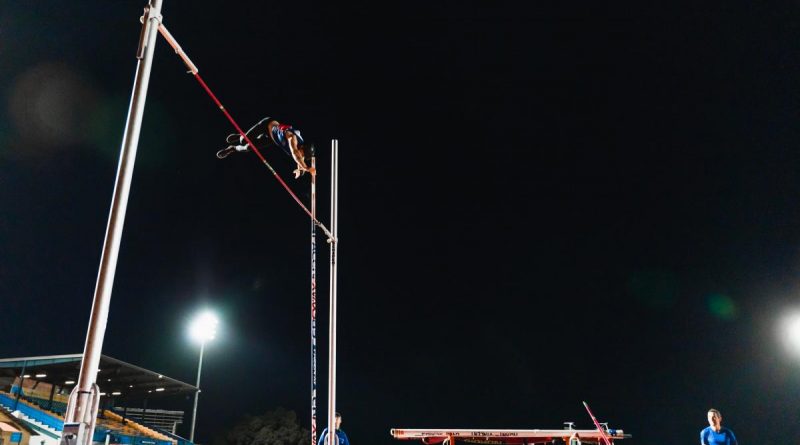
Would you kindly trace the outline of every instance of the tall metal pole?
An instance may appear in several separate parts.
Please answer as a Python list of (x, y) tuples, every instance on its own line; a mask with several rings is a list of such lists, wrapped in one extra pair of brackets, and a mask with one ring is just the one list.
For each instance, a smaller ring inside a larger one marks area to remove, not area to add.
[(20, 398), (22, 394), (22, 389), (25, 378), (25, 373), (27, 364), (27, 360), (23, 360), (23, 364), (20, 375), (19, 380), (19, 385), (15, 396), (14, 409), (15, 412), (18, 408), (18, 403)]
[(329, 241), (330, 245), (330, 303), (329, 326), (329, 352), (328, 411), (328, 428), (327, 441), (328, 445), (338, 445), (335, 420), (336, 406), (335, 400), (336, 390), (336, 331), (337, 309), (337, 280), (336, 269), (337, 265), (338, 223), (338, 140), (334, 139), (331, 146), (331, 231), (333, 238)]
[(76, 397), (71, 398), (72, 409), (68, 408), (65, 418), (65, 430), (62, 436), (62, 444), (82, 443), (91, 443), (95, 423), (88, 420), (96, 418), (95, 405), (91, 400), (100, 396), (94, 394), (96, 380), (108, 316), (110, 301), (132, 176), (140, 133), (142, 119), (151, 70), (155, 42), (160, 21), (162, 0), (150, 0), (142, 19), (143, 25), (137, 52), (137, 68), (121, 149), (115, 184), (90, 318), (78, 382), (75, 388)]
[(311, 176), (311, 210), (312, 214), (311, 229), (311, 332), (311, 445), (316, 445), (317, 437), (316, 414), (317, 369), (316, 317), (316, 296), (317, 292), (316, 283), (316, 180), (316, 157), (312, 155), (311, 165), (314, 172)]
[(194, 443), (194, 437), (197, 414), (198, 401), (200, 390), (200, 383), (202, 364), (204, 352), (205, 341), (201, 341), (201, 345), (198, 368), (196, 385), (197, 391), (195, 394), (193, 410), (191, 426), (190, 435), (190, 442)]

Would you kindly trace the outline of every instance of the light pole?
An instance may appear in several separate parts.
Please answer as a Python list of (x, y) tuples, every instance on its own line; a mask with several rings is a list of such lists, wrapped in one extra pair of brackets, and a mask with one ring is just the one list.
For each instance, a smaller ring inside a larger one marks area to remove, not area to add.
[(200, 351), (196, 385), (197, 391), (195, 395), (190, 434), (190, 442), (194, 443), (194, 436), (196, 421), (198, 401), (200, 389), (200, 380), (205, 343), (214, 339), (216, 334), (216, 328), (218, 324), (218, 319), (211, 311), (206, 311), (199, 314), (192, 322), (189, 329), (190, 335), (193, 340), (200, 342)]

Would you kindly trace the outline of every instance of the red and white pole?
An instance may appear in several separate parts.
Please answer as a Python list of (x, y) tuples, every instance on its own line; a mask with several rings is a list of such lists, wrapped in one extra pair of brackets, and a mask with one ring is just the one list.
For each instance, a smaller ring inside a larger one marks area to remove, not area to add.
[(599, 432), (605, 444), (606, 445), (612, 445), (605, 431), (600, 424), (596, 418), (593, 414), (588, 405), (584, 400), (582, 405), (584, 405), (591, 418)]

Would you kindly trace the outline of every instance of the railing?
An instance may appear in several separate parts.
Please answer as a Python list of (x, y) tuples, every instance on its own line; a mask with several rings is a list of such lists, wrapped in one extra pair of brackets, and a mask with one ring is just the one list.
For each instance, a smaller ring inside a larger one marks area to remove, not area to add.
[(135, 445), (173, 445), (171, 441), (160, 440), (148, 437), (135, 436), (121, 433), (110, 429), (104, 429), (101, 427), (97, 427), (93, 437), (93, 442), (105, 442), (106, 435), (110, 435), (110, 443), (114, 444)]
[(15, 400), (3, 392), (0, 396), (0, 403), (13, 409), (16, 404), (16, 409), (26, 416), (41, 423), (59, 431), (63, 430), (63, 420), (42, 411), (42, 410), (32, 406), (27, 401), (20, 399), (18, 405)]
[(144, 435), (148, 436), (148, 438), (160, 442), (164, 442), (171, 445), (177, 441), (162, 433), (146, 426), (138, 423), (130, 419), (122, 417), (121, 415), (109, 410), (104, 410), (103, 415), (106, 419), (110, 419), (117, 422), (122, 423), (128, 426)]
[(186, 439), (168, 431), (158, 428), (154, 427), (153, 429), (158, 432), (172, 439), (172, 440), (175, 445), (194, 445), (193, 443)]
[(122, 415), (128, 419), (132, 420), (146, 426), (160, 430), (173, 431), (177, 424), (183, 424), (184, 411), (156, 409), (148, 409), (129, 407), (118, 407), (111, 408), (116, 413)]
[(66, 412), (67, 405), (66, 403), (54, 400), (50, 401), (50, 400), (24, 394), (20, 397), (23, 399), (31, 402), (35, 404), (42, 409), (46, 410), (62, 415)]
[[(114, 428), (114, 425), (97, 425), (93, 438), (93, 442), (104, 442), (107, 435), (111, 436), (111, 443), (127, 445), (177, 445), (191, 445), (188, 441), (178, 438), (173, 439), (168, 435), (136, 423), (132, 421), (125, 419), (134, 434), (127, 434)], [(21, 397), (16, 407), (23, 415), (58, 431), (63, 431), (63, 420), (45, 412)], [(16, 400), (7, 393), (0, 392), (0, 404), (4, 405), (13, 410)], [(110, 411), (104, 411), (111, 422), (123, 422), (122, 417)], [(146, 434), (153, 436), (161, 436), (160, 438), (150, 437), (142, 437)], [(134, 433), (141, 433), (141, 436)]]
[[(45, 384), (34, 387), (26, 386), (22, 389), (22, 394), (28, 397), (40, 399), (46, 401), (50, 400), (51, 394), (51, 384)], [(52, 395), (53, 402), (66, 405), (68, 399), (68, 395), (57, 392), (53, 392)], [(18, 379), (12, 384), (11, 391), (12, 395), (19, 392), (19, 383)], [(26, 382), (30, 382), (30, 380), (26, 380)]]

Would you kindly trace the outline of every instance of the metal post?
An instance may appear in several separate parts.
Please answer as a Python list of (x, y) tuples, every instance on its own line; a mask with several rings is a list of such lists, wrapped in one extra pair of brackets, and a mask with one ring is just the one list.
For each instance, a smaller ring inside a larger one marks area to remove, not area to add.
[(94, 431), (91, 423), (86, 423), (87, 413), (96, 417), (96, 412), (92, 413), (95, 404), (91, 403), (91, 396), (96, 379), (108, 316), (111, 294), (133, 171), (152, 64), (154, 46), (161, 17), (162, 0), (150, 0), (142, 18), (143, 25), (137, 52), (137, 69), (121, 149), (115, 184), (90, 318), (78, 383), (75, 388), (78, 396), (70, 401), (76, 405), (73, 410), (68, 409), (61, 441), (62, 445), (82, 445), (91, 443)]
[(339, 239), (338, 230), (338, 140), (334, 139), (331, 146), (331, 232), (334, 238), (330, 240), (330, 303), (329, 326), (329, 352), (328, 411), (328, 428), (327, 441), (328, 445), (338, 445), (338, 438), (336, 434), (335, 414), (336, 410), (335, 398), (336, 392), (336, 331), (337, 309), (337, 278), (336, 273), (337, 251)]
[(51, 384), (51, 389), (49, 394), (48, 405), (48, 409), (52, 411), (53, 409), (53, 402), (56, 384)]
[(312, 214), (311, 229), (311, 299), (310, 303), (311, 307), (311, 411), (311, 445), (316, 445), (317, 437), (316, 414), (317, 367), (316, 319), (316, 296), (317, 292), (316, 283), (316, 190), (316, 157), (312, 155), (311, 164), (313, 172), (311, 176), (311, 210)]
[(194, 443), (194, 435), (196, 422), (198, 401), (200, 389), (200, 382), (202, 363), (204, 351), (205, 342), (204, 340), (201, 344), (200, 354), (198, 367), (197, 380), (196, 385), (197, 391), (195, 394), (193, 411), (191, 427), (190, 434), (190, 442)]
[[(18, 388), (15, 396), (14, 411), (18, 410), (18, 403), (22, 393), (22, 388), (24, 380), (24, 377), (27, 365), (27, 360), (24, 359), (22, 369), (20, 375), (20, 379)], [(13, 381), (12, 383), (12, 390), (13, 388)]]

